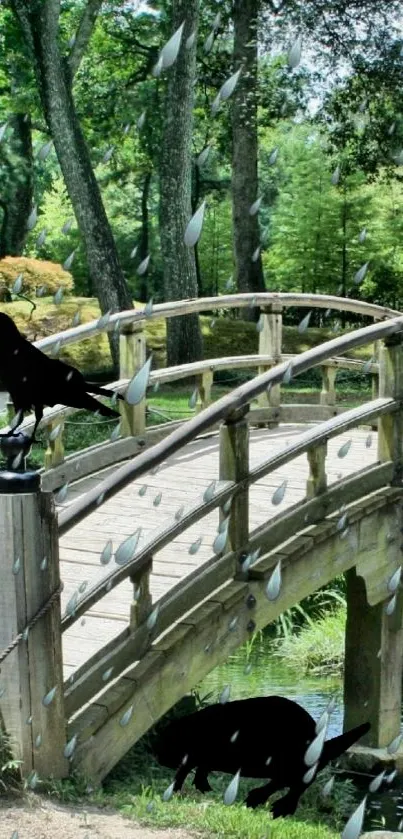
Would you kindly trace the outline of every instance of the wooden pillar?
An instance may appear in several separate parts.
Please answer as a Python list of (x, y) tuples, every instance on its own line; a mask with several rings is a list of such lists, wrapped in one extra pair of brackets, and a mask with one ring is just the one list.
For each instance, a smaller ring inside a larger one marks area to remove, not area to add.
[[(249, 471), (249, 428), (246, 416), (249, 410), (249, 404), (227, 418), (220, 428), (219, 467), (219, 480), (241, 481), (248, 477)], [(229, 513), (220, 510), (220, 522), (229, 515), (228, 537), (226, 550), (240, 550), (247, 544), (249, 535), (249, 490), (247, 486), (245, 489), (234, 495)], [(234, 569), (234, 575), (239, 569), (238, 567)]]
[[(56, 419), (49, 427), (48, 447), (45, 453), (44, 464), (45, 469), (49, 469), (57, 466), (64, 462), (64, 457), (65, 451), (63, 438), (64, 422), (63, 418)], [(58, 431), (57, 435), (53, 437), (53, 432), (56, 432), (56, 428)]]
[[(395, 609), (389, 617), (385, 612), (385, 601), (370, 607), (367, 602), (364, 579), (357, 576), (356, 569), (352, 569), (346, 573), (347, 589), (347, 618), (345, 648), (344, 695), (345, 703), (345, 729), (369, 719), (371, 723), (371, 730), (363, 741), (375, 747), (384, 747), (399, 733), (401, 716), (403, 636), (402, 629), (402, 591), (398, 590)], [(380, 396), (403, 399), (403, 349), (401, 336), (394, 335), (386, 339), (380, 350)], [(392, 460), (395, 468), (392, 483), (400, 484), (402, 473), (402, 442), (403, 420), (402, 410), (393, 414), (380, 417), (378, 423), (378, 457), (381, 462)], [(400, 510), (395, 543), (397, 553), (395, 567), (401, 564), (399, 530), (402, 524), (402, 516)]]
[[(120, 362), (119, 379), (131, 379), (146, 362), (146, 347), (145, 334), (142, 323), (132, 323), (122, 328), (119, 338)], [(132, 406), (123, 401), (119, 400), (118, 404), (121, 417), (120, 433), (122, 437), (131, 436), (140, 436), (144, 433), (146, 425), (146, 397), (137, 405)]]
[(134, 595), (130, 615), (130, 629), (132, 631), (146, 620), (152, 608), (152, 600), (150, 590), (150, 575), (152, 571), (152, 557), (150, 557), (149, 564), (145, 567), (143, 566), (139, 572), (131, 576), (130, 578), (134, 588)]
[[(276, 364), (281, 361), (282, 343), (282, 307), (280, 303), (275, 302), (268, 306), (261, 309), (261, 316), (263, 320), (263, 327), (259, 334), (259, 354), (272, 356)], [(281, 398), (280, 389), (280, 383), (272, 386), (269, 393), (266, 391), (260, 394), (257, 399), (259, 407), (279, 407)], [(266, 371), (267, 367), (262, 366), (258, 368), (258, 373), (260, 374)], [(278, 425), (278, 421), (271, 421), (269, 425)]]
[(327, 485), (326, 463), (327, 449), (327, 444), (325, 443), (311, 448), (307, 450), (307, 455), (309, 466), (309, 476), (307, 482), (306, 494), (308, 499), (326, 491)]
[[(379, 397), (391, 397), (398, 400), (403, 400), (403, 347), (401, 335), (394, 335), (384, 341), (380, 348), (379, 357)], [(403, 476), (402, 462), (403, 454), (402, 448), (403, 442), (403, 412), (400, 411), (382, 416), (378, 419), (378, 459), (382, 462), (392, 460), (394, 464), (394, 477), (392, 483), (400, 483)]]
[(211, 390), (213, 383), (213, 370), (209, 369), (204, 371), (202, 375), (198, 377), (198, 399), (196, 405), (196, 414), (208, 407), (211, 402)]
[[(35, 770), (40, 778), (62, 778), (68, 776), (68, 762), (64, 756), (66, 733), (64, 706), (60, 600), (59, 595), (48, 610), (19, 642), (0, 665), (0, 712), (6, 732), (9, 736), (13, 758), (22, 761), (20, 770), (23, 777)], [(6, 494), (5, 472), (0, 472), (0, 530), (1, 538), (0, 561), (0, 653), (23, 631), (60, 585), (57, 523), (52, 492), (29, 491), (29, 481), (24, 491), (18, 490), (13, 494)]]
[(402, 695), (402, 665), (403, 643), (402, 616), (402, 591), (398, 592), (396, 608), (390, 617), (385, 612), (385, 602), (371, 607), (367, 602), (364, 579), (356, 575), (356, 568), (346, 571), (347, 593), (347, 618), (345, 644), (344, 690), (344, 731), (368, 720), (371, 724), (371, 730), (361, 742), (378, 749), (386, 746), (400, 733), (400, 726)]
[(320, 395), (320, 404), (323, 405), (333, 406), (336, 402), (336, 396), (335, 383), (337, 371), (336, 367), (328, 365), (324, 365), (321, 367), (322, 377), (322, 389)]

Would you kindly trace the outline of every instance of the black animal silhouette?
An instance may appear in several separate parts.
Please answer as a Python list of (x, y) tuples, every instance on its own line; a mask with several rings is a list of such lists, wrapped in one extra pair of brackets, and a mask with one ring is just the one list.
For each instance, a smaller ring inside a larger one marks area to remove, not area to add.
[[(276, 696), (243, 699), (222, 704), (214, 704), (192, 714), (174, 720), (161, 733), (154, 748), (158, 761), (163, 765), (176, 770), (174, 790), (179, 791), (189, 773), (196, 768), (193, 784), (201, 792), (209, 792), (208, 774), (213, 771), (234, 774), (240, 769), (241, 776), (253, 778), (271, 778), (266, 785), (251, 790), (246, 799), (247, 806), (254, 808), (265, 803), (271, 794), (289, 786), (289, 791), (272, 806), (273, 818), (292, 814), (296, 811), (300, 796), (314, 780), (303, 780), (309, 768), (304, 761), (306, 750), (316, 735), (315, 722), (307, 711), (291, 700)], [(331, 760), (335, 759), (370, 730), (370, 723), (365, 723), (325, 742), (318, 764), (317, 771), (323, 769)]]
[[(118, 412), (102, 404), (89, 395), (86, 391), (105, 396), (114, 396), (113, 392), (86, 381), (81, 373), (75, 368), (59, 360), (49, 358), (21, 335), (12, 319), (4, 313), (0, 313), (0, 379), (10, 395), (17, 415), (12, 430), (0, 436), (10, 436), (22, 422), (25, 412), (33, 409), (35, 413), (35, 424), (31, 440), (35, 443), (35, 433), (42, 418), (44, 406), (52, 406), (59, 404), (95, 412), (108, 417), (119, 417)], [(119, 393), (118, 398), (124, 399)]]

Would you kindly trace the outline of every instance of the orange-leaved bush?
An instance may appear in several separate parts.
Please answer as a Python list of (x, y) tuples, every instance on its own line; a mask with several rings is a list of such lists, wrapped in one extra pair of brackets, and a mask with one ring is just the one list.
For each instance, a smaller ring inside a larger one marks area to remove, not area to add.
[(71, 273), (63, 269), (61, 265), (49, 261), (19, 256), (15, 257), (8, 256), (0, 260), (0, 300), (9, 300), (9, 295), (18, 276), (22, 274), (22, 284), (21, 293), (29, 297), (35, 298), (35, 288), (45, 287), (44, 296), (54, 294), (59, 288), (63, 288), (65, 294), (73, 289), (74, 283)]

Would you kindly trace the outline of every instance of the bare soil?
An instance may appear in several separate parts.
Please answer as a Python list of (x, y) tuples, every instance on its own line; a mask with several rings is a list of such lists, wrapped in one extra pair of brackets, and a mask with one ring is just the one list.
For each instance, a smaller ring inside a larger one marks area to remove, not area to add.
[(74, 806), (59, 804), (36, 795), (25, 797), (23, 802), (0, 800), (0, 839), (28, 839), (197, 839), (197, 835), (181, 829), (153, 829), (141, 826), (111, 810), (92, 807)]

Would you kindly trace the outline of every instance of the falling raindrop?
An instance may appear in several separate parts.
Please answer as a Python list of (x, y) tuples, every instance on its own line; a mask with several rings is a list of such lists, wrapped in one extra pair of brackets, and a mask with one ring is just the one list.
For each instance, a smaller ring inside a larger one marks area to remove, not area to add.
[(75, 734), (66, 745), (64, 749), (64, 757), (67, 759), (71, 758), (73, 754), (76, 747), (78, 737)]
[(189, 408), (193, 410), (196, 406), (197, 401), (199, 393), (198, 389), (196, 388), (190, 396), (188, 404)]
[(350, 449), (352, 443), (352, 439), (350, 439), (340, 447), (337, 454), (339, 458), (344, 458), (348, 453)]
[(191, 544), (189, 548), (188, 553), (192, 555), (197, 553), (201, 545), (202, 541), (202, 537), (199, 537), (196, 541)]
[(26, 226), (29, 231), (33, 229), (35, 226), (37, 222), (38, 213), (37, 212), (37, 207), (38, 206), (34, 205), (29, 215)]
[(146, 111), (143, 111), (138, 119), (136, 124), (139, 131), (142, 129), (145, 123), (146, 113)]
[(249, 208), (249, 213), (252, 217), (253, 216), (257, 214), (260, 208), (262, 200), (264, 200), (260, 196)]
[(155, 497), (153, 501), (153, 505), (156, 507), (160, 505), (162, 497), (162, 493), (160, 491)]
[(259, 245), (255, 250), (253, 253), (251, 258), (253, 262), (257, 262), (257, 261), (259, 258), (261, 250), (261, 246)]
[(153, 298), (151, 297), (149, 301), (146, 304), (144, 310), (144, 314), (146, 318), (151, 317), (153, 309)]
[(314, 764), (311, 768), (307, 770), (307, 771), (303, 776), (303, 783), (307, 784), (307, 785), (311, 783), (317, 770), (317, 764)]
[(323, 725), (321, 729), (316, 736), (309, 746), (304, 755), (304, 761), (307, 766), (312, 766), (318, 762), (322, 752), (327, 730), (327, 726)]
[(229, 699), (230, 695), (230, 691), (231, 689), (230, 685), (226, 685), (223, 689), (220, 695), (219, 699), (219, 703), (223, 705), (227, 703)]
[(160, 55), (161, 55), (164, 69), (166, 69), (173, 65), (179, 52), (183, 30), (185, 23), (184, 20), (182, 23), (162, 49)]
[(192, 32), (190, 36), (187, 39), (185, 43), (185, 48), (189, 50), (190, 49), (192, 48), (195, 42), (196, 38), (196, 32)]
[(109, 668), (102, 674), (102, 679), (104, 682), (108, 681), (112, 674), (114, 668), (113, 666)]
[(239, 730), (236, 730), (232, 736), (231, 735), (230, 742), (232, 743), (236, 742), (237, 739), (239, 735)]
[(396, 605), (396, 594), (394, 594), (390, 599), (385, 608), (385, 612), (387, 616), (388, 616), (392, 615), (395, 609)]
[(339, 165), (337, 165), (331, 177), (331, 181), (332, 185), (336, 185), (338, 184), (340, 179), (341, 169)]
[(115, 441), (120, 437), (121, 431), (121, 423), (119, 422), (115, 427), (112, 432), (110, 436), (110, 441), (114, 442)]
[(218, 93), (213, 102), (211, 106), (211, 110), (212, 116), (215, 116), (218, 111), (220, 107), (221, 101), (220, 94)]
[(48, 563), (47, 557), (44, 557), (40, 564), (40, 570), (42, 571), (46, 570), (47, 566), (47, 561)]
[(206, 503), (210, 502), (213, 498), (216, 486), (216, 482), (214, 479), (209, 485), (206, 489), (203, 495), (203, 501)]
[(119, 723), (122, 727), (125, 727), (129, 722), (132, 716), (133, 712), (133, 705), (131, 705), (123, 715), (120, 720)]
[(366, 439), (365, 444), (366, 448), (370, 448), (372, 445), (372, 436), (373, 435), (369, 434)]
[(216, 555), (220, 554), (225, 548), (227, 542), (228, 534), (228, 530), (230, 519), (228, 516), (221, 524), (222, 528), (219, 532), (214, 541), (213, 546), (213, 550)]
[(235, 73), (230, 76), (222, 86), (219, 92), (220, 98), (224, 101), (230, 97), (235, 89), (242, 69), (238, 69)]
[(241, 770), (239, 769), (225, 790), (223, 798), (224, 804), (229, 805), (233, 804), (237, 796), (239, 787), (239, 782), (240, 774)]
[(307, 315), (302, 319), (298, 326), (298, 332), (301, 334), (306, 331), (309, 325), (310, 319), (313, 311), (309, 311)]
[(74, 222), (74, 218), (67, 220), (63, 225), (61, 229), (61, 234), (66, 235), (69, 233)]
[(193, 247), (198, 241), (201, 234), (206, 204), (204, 200), (188, 223), (184, 236), (184, 243), (189, 247)]
[(278, 505), (283, 501), (285, 494), (287, 486), (288, 481), (284, 480), (281, 485), (277, 488), (273, 494), (271, 501), (273, 505), (277, 506)]
[(21, 292), (23, 284), (23, 276), (21, 272), (17, 277), (12, 287), (12, 293), (17, 295)]
[(259, 332), (263, 331), (264, 325), (264, 316), (262, 315), (261, 314), (258, 321), (256, 324), (256, 331)]
[(139, 490), (138, 494), (142, 497), (146, 494), (147, 488), (148, 488), (147, 485), (143, 485)]
[(130, 405), (136, 405), (140, 403), (145, 396), (148, 384), (152, 359), (152, 355), (150, 355), (146, 362), (134, 376), (128, 386), (125, 396), (126, 401)]
[(148, 630), (151, 631), (155, 626), (158, 618), (159, 612), (159, 604), (156, 605), (156, 606), (151, 612), (147, 619), (146, 624)]
[(44, 696), (42, 700), (42, 704), (46, 707), (50, 705), (54, 698), (57, 690), (57, 686), (55, 686)]
[(119, 565), (124, 565), (132, 560), (136, 552), (141, 532), (141, 526), (135, 532), (124, 540), (119, 546), (115, 553), (115, 562)]
[(198, 156), (196, 159), (196, 165), (200, 168), (203, 166), (207, 159), (211, 149), (211, 145), (207, 145)]
[(147, 271), (150, 259), (150, 254), (149, 254), (142, 260), (137, 268), (137, 274), (140, 276), (144, 275)]
[(367, 234), (366, 228), (363, 228), (360, 233), (358, 239), (359, 243), (361, 244), (365, 241)]
[(8, 123), (6, 122), (0, 126), (0, 143), (3, 139), (7, 128)]
[(291, 380), (292, 376), (292, 365), (290, 361), (284, 373), (283, 378), (282, 380), (284, 384), (288, 384)]
[(289, 51), (288, 56), (288, 64), (291, 69), (295, 69), (299, 65), (301, 57), (302, 45), (302, 40), (301, 36), (298, 36), (292, 45)]
[(355, 273), (354, 278), (354, 283), (356, 284), (360, 284), (364, 279), (368, 270), (369, 262), (367, 262)]
[(19, 572), (21, 568), (21, 561), (19, 556), (14, 562), (12, 567), (12, 571), (14, 575), (17, 575)]
[(344, 829), (341, 835), (341, 839), (357, 839), (360, 835), (362, 828), (364, 817), (367, 796), (365, 796), (362, 801), (350, 817), (344, 828)]
[(268, 159), (268, 163), (269, 165), (273, 165), (276, 163), (278, 156), (279, 149), (276, 146), (271, 152)]
[(55, 496), (55, 500), (56, 504), (61, 504), (65, 501), (68, 491), (69, 486), (69, 482), (66, 482)]
[(62, 301), (64, 292), (62, 287), (59, 287), (54, 296), (53, 295), (53, 300), (56, 305), (60, 304)]
[(178, 521), (183, 517), (184, 509), (184, 505), (181, 505), (176, 512), (174, 517), (176, 521)]
[(399, 734), (394, 738), (388, 746), (387, 749), (388, 754), (393, 754), (397, 752), (401, 744), (403, 738), (403, 734)]
[(213, 46), (215, 34), (214, 28), (210, 34), (209, 34), (204, 43), (204, 47), (203, 47), (205, 54), (208, 54), (211, 50)]
[(38, 249), (42, 247), (46, 239), (48, 231), (47, 228), (44, 228), (39, 235), (37, 239), (35, 244)]
[(397, 589), (400, 583), (401, 579), (402, 567), (400, 566), (394, 573), (389, 580), (387, 586), (388, 590), (390, 593), (394, 593)]
[(276, 600), (279, 595), (281, 588), (282, 581), (281, 570), (281, 558), (278, 562), (269, 579), (265, 589), (265, 593), (268, 600), (272, 601)]
[(109, 162), (113, 154), (115, 148), (116, 147), (112, 145), (105, 153), (101, 161), (102, 164)]
[(374, 793), (378, 791), (383, 781), (385, 776), (386, 770), (384, 770), (380, 773), (370, 782), (369, 787), (369, 792)]
[(163, 794), (162, 799), (164, 802), (168, 802), (172, 797), (174, 792), (174, 786), (175, 782), (173, 781), (165, 791)]

